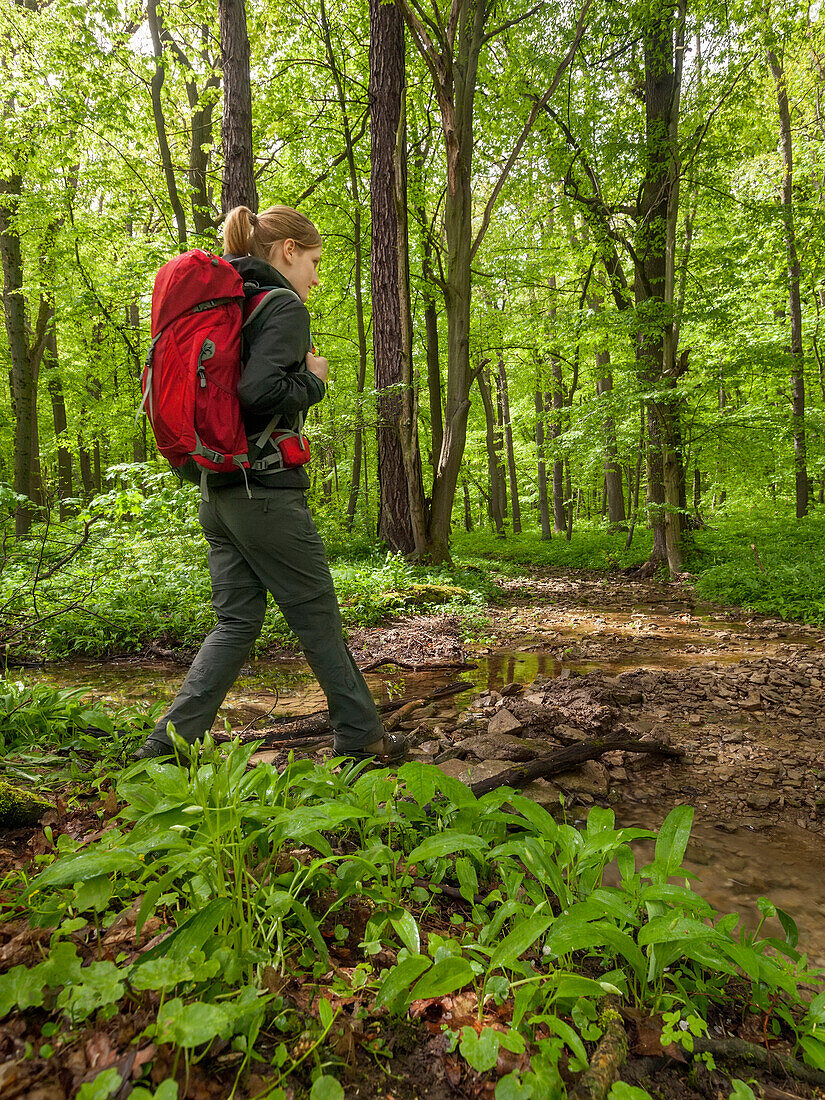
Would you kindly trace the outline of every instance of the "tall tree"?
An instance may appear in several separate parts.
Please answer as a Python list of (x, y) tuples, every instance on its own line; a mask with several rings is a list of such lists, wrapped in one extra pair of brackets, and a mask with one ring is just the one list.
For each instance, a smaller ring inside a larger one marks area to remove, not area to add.
[(221, 199), (223, 213), (240, 204), (258, 212), (258, 196), (254, 173), (250, 65), (250, 50), (247, 26), (245, 0), (217, 0), (220, 29), (221, 63), (223, 74), (224, 99), (221, 134), (224, 160)]
[(404, 22), (398, 6), (370, 0), (370, 63), (372, 256), (371, 261), (374, 364), (378, 412), (379, 535), (391, 549), (418, 556), (424, 552), (427, 518), (417, 434), (417, 410), (412, 375), (412, 323), (410, 303), (407, 222), (406, 136), (404, 118), (405, 60)]
[(465, 445), (472, 378), (470, 363), (470, 327), (472, 290), (471, 265), (489, 227), (494, 207), (540, 112), (553, 95), (579, 43), (592, 0), (584, 0), (571, 44), (558, 64), (547, 89), (537, 98), (513, 143), (510, 155), (493, 183), (479, 223), (475, 223), (472, 199), (475, 107), (482, 51), (488, 43), (534, 13), (536, 9), (524, 10), (491, 29), (489, 22), (497, 8), (493, 0), (452, 0), (446, 13), (419, 0), (398, 0), (413, 41), (429, 73), (441, 117), (447, 185), (444, 200), (444, 230), (446, 241), (446, 266), (443, 288), (447, 318), (447, 382), (444, 409), (444, 431), (441, 452), (435, 472), (426, 542), (426, 556), (437, 562), (449, 559), (449, 534), (452, 509)]
[(800, 280), (800, 265), (798, 256), (794, 212), (794, 177), (793, 138), (785, 70), (776, 36), (771, 30), (770, 5), (764, 7), (765, 44), (767, 57), (775, 87), (779, 121), (780, 143), (783, 171), (781, 190), (781, 205), (787, 264), (787, 285), (790, 337), (792, 422), (794, 457), (796, 516), (800, 518), (807, 514), (809, 493), (806, 447), (804, 358)]

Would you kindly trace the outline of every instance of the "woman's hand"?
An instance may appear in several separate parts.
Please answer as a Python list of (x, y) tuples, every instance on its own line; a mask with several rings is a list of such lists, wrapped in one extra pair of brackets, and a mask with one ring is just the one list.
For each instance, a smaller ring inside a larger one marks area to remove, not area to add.
[(308, 371), (318, 377), (322, 382), (326, 383), (328, 378), (329, 368), (328, 361), (326, 358), (318, 356), (310, 352), (306, 357), (306, 363)]

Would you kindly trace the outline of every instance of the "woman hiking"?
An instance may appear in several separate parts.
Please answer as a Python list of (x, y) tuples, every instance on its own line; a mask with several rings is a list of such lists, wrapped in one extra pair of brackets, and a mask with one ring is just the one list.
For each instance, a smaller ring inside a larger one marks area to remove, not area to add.
[[(210, 730), (218, 710), (262, 629), (268, 591), (272, 594), (326, 696), (336, 754), (359, 758), (378, 756), (394, 759), (402, 756), (406, 745), (397, 735), (385, 733), (372, 696), (343, 639), (340, 612), (323, 544), (305, 502), (309, 480), (302, 465), (286, 468), (266, 461), (277, 456), (271, 438), (263, 447), (246, 484), (239, 474), (210, 474), (198, 516), (207, 541), (213, 606), (219, 622), (204, 641), (173, 703), (134, 756), (135, 761), (175, 755), (168, 730), (170, 723), (185, 742), (192, 743)], [(225, 257), (243, 277), (245, 294), (253, 296), (264, 288), (282, 288), (253, 313), (244, 329), (243, 368), (238, 392), (247, 438), (256, 441), (278, 416), (280, 424), (301, 426), (307, 410), (324, 398), (329, 364), (312, 349), (307, 298), (317, 284), (323, 242), (314, 224), (290, 206), (273, 206), (258, 216), (243, 205), (228, 212), (224, 230)]]

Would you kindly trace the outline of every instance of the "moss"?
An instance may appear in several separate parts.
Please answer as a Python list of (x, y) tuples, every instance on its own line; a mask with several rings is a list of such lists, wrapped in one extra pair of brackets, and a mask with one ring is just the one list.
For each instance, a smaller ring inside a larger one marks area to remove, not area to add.
[(16, 787), (4, 780), (0, 779), (0, 828), (14, 828), (34, 824), (39, 821), (47, 810), (53, 808), (51, 803), (35, 793)]
[(458, 600), (468, 600), (471, 595), (466, 589), (454, 585), (427, 583), (411, 584), (407, 589), (401, 591), (393, 590), (382, 594), (379, 601), (390, 607), (412, 610), (441, 605)]

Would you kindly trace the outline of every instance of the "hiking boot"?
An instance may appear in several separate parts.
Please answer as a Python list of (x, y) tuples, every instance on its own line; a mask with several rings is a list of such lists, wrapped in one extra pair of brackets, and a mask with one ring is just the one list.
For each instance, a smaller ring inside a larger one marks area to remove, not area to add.
[(334, 746), (335, 755), (361, 760), (375, 758), (387, 763), (394, 763), (403, 759), (409, 748), (409, 741), (402, 734), (386, 732), (381, 738), (356, 749), (344, 749)]
[(154, 759), (161, 760), (174, 758), (175, 754), (172, 746), (160, 741), (149, 738), (146, 742), (133, 753), (132, 758), (134, 762)]

